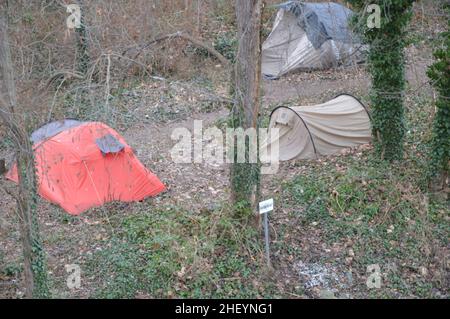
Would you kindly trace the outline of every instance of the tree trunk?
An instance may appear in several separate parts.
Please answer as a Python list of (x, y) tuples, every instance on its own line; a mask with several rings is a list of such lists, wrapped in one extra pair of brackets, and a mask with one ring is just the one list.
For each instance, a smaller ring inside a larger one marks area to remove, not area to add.
[(403, 160), (405, 130), (404, 102), (405, 80), (405, 63), (404, 50), (406, 43), (408, 23), (411, 19), (414, 0), (374, 0), (370, 3), (380, 6), (380, 27), (368, 26), (367, 0), (347, 0), (359, 12), (354, 17), (353, 23), (365, 43), (371, 46), (367, 57), (368, 67), (372, 80), (372, 86), (370, 95), (372, 110), (372, 120), (374, 146), (381, 159), (390, 161)]
[[(238, 34), (238, 49), (234, 71), (234, 90), (235, 102), (232, 113), (233, 128), (242, 128), (245, 130), (252, 128), (257, 131), (259, 123), (260, 90), (261, 80), (261, 41), (260, 32), (261, 28), (262, 0), (236, 0), (236, 10)], [(252, 214), (259, 198), (260, 172), (260, 166), (258, 162), (254, 163), (250, 162), (250, 148), (248, 144), (245, 147), (246, 157), (246, 163), (236, 163), (237, 155), (235, 146), (234, 159), (235, 161), (231, 168), (231, 173), (232, 195), (234, 203), (239, 205), (246, 214)]]
[(19, 179), (19, 190), (17, 200), (17, 205), (18, 215), (21, 220), (20, 224), (23, 250), (24, 260), (24, 271), (26, 286), (25, 296), (28, 298), (45, 298), (49, 297), (49, 293), (45, 255), (42, 244), (39, 231), (39, 223), (37, 217), (37, 194), (35, 166), (32, 148), (27, 138), (28, 134), (22, 134), (22, 150), (16, 151), (17, 164)]
[[(32, 147), (25, 124), (21, 125), (23, 122), (15, 113), (15, 107), (17, 103), (13, 67), (11, 59), (6, 20), (0, 16), (0, 67), (3, 86), (0, 91), (0, 117), (7, 129), (10, 138), (12, 139), (16, 153), (17, 167), (19, 178), (19, 189), (16, 197), (23, 252), (24, 261), (25, 295), (28, 298), (44, 298), (49, 296), (45, 256), (40, 238), (37, 216), (37, 195), (35, 167)], [(3, 97), (4, 93), (7, 97), (6, 101)]]
[(78, 4), (81, 10), (81, 15), (80, 20), (81, 24), (79, 28), (76, 28), (77, 38), (77, 64), (78, 72), (84, 75), (87, 73), (90, 61), (88, 46), (88, 40), (85, 21), (84, 7), (83, 0), (78, 0)]

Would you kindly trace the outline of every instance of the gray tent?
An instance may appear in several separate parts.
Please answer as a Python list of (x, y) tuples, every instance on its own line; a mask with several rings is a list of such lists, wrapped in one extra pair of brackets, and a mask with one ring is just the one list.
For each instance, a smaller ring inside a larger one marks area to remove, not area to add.
[[(54, 136), (62, 132), (89, 123), (87, 122), (83, 122), (73, 119), (63, 119), (65, 120), (54, 121), (47, 124), (34, 131), (31, 136), (31, 140), (33, 144), (37, 144)], [(103, 154), (116, 153), (120, 152), (125, 146), (113, 136), (111, 134), (107, 134), (100, 138), (96, 139), (95, 143)]]
[(52, 137), (56, 135), (61, 132), (80, 125), (84, 124), (84, 123), (74, 119), (66, 119), (58, 121), (54, 121), (47, 124), (34, 131), (31, 136), (31, 141), (35, 144)]
[(349, 19), (353, 12), (349, 9), (337, 3), (305, 3), (298, 1), (290, 1), (278, 5), (279, 10), (271, 33), (263, 44), (262, 53), (262, 73), (270, 78), (277, 78), (291, 71), (298, 69), (302, 70), (323, 69), (331, 68), (343, 63), (348, 63), (351, 57), (358, 59), (357, 53), (362, 46), (349, 29)]

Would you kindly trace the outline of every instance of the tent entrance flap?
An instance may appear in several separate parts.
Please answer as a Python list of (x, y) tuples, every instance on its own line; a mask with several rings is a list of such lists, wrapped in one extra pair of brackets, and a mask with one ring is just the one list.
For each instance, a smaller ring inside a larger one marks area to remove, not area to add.
[(108, 134), (98, 139), (96, 139), (96, 143), (99, 148), (104, 155), (111, 153), (117, 153), (121, 151), (125, 148), (125, 146), (113, 136), (110, 134)]

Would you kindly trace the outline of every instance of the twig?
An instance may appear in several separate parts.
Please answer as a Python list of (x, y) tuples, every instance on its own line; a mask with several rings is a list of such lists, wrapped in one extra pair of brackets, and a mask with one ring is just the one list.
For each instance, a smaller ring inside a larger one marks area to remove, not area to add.
[(105, 118), (108, 118), (109, 114), (109, 106), (110, 88), (110, 76), (111, 58), (109, 53), (107, 56), (107, 69), (106, 76), (105, 95), (105, 108), (104, 106), (105, 114)]

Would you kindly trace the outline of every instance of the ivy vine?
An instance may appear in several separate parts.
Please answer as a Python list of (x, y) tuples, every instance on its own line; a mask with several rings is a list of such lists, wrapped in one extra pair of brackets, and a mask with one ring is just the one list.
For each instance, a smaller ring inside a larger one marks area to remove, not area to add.
[[(436, 90), (438, 94), (436, 102), (436, 107), (437, 111), (434, 118), (433, 131), (431, 146), (430, 178), (440, 178), (443, 182), (445, 176), (448, 176), (450, 168), (449, 162), (450, 160), (450, 51), (449, 47), (450, 41), (450, 21), (449, 21), (447, 30), (441, 33), (442, 46), (434, 52), (435, 63), (429, 67), (427, 74)], [(446, 5), (447, 13), (450, 13), (450, 5)]]
[[(367, 60), (372, 79), (372, 86), (370, 94), (371, 105), (373, 114), (373, 131), (375, 147), (381, 158), (391, 161), (403, 159), (403, 147), (405, 131), (404, 106), (405, 70), (404, 49), (406, 45), (406, 29), (412, 16), (412, 7), (414, 0), (370, 0), (348, 0), (359, 13), (352, 20), (353, 26), (364, 42), (370, 46)], [(380, 27), (369, 28), (367, 23), (371, 13), (366, 11), (369, 4), (377, 4), (380, 9)]]

